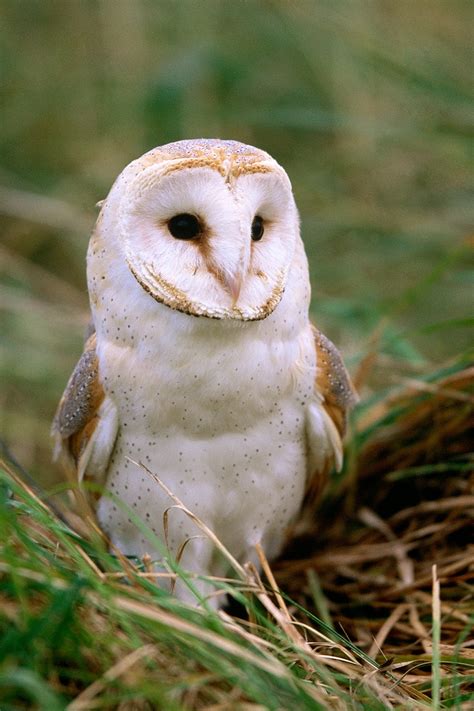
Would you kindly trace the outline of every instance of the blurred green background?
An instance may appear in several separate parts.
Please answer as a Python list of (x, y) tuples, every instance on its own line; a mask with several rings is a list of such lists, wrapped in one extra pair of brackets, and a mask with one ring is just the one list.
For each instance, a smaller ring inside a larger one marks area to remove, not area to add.
[(186, 137), (231, 137), (266, 149), (287, 169), (293, 184), (311, 267), (313, 290), (312, 317), (341, 347), (353, 372), (371, 349), (376, 351), (364, 392), (413, 377), (459, 357), (469, 345), (470, 290), (469, 250), (472, 203), (469, 193), (470, 169), (473, 4), (468, 0), (316, 0), (310, 1), (178, 0), (3, 0), (0, 6), (0, 59), (2, 83), (0, 181), (1, 433), (23, 464), (35, 475), (51, 481), (49, 428), (56, 404), (80, 351), (87, 315), (84, 256), (98, 201), (105, 196), (117, 174), (129, 161), (156, 145)]

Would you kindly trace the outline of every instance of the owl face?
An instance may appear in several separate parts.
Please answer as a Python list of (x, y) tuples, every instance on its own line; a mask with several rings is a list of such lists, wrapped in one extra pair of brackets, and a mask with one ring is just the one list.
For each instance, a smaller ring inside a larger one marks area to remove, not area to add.
[[(245, 321), (262, 319), (272, 313), (282, 297), (298, 234), (298, 217), (289, 180), (284, 170), (265, 152), (233, 141), (201, 140), (179, 142), (153, 150), (128, 166), (119, 178), (111, 192), (119, 196), (112, 201), (116, 212), (115, 237), (120, 251), (136, 281), (151, 297), (171, 308), (196, 316)], [(112, 209), (108, 198), (102, 212)]]

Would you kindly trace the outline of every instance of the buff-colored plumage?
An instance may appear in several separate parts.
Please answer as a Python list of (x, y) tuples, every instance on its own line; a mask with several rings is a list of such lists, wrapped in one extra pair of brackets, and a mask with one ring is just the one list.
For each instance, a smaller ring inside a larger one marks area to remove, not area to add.
[[(214, 531), (239, 562), (256, 561), (255, 544), (259, 542), (270, 559), (280, 552), (288, 527), (296, 520), (306, 490), (318, 488), (329, 468), (342, 462), (341, 438), (354, 393), (340, 357), (332, 343), (311, 326), (308, 315), (310, 292), (307, 262), (299, 232), (298, 216), (288, 176), (266, 152), (232, 141), (197, 140), (180, 142), (154, 149), (129, 165), (118, 178), (102, 207), (88, 252), (88, 280), (94, 331), (61, 400), (53, 427), (58, 448), (80, 479), (92, 479), (105, 486), (96, 506), (97, 519), (114, 545), (128, 555), (150, 554), (159, 564), (167, 544), (175, 556), (181, 550), (183, 567), (202, 575), (226, 575), (227, 564), (193, 523), (147, 473), (131, 461), (141, 462)], [(172, 219), (177, 215), (199, 221), (199, 233), (191, 238), (175, 237)], [(151, 538), (137, 525), (131, 512), (149, 527)], [(193, 596), (179, 585), (176, 593), (187, 600)], [(197, 587), (206, 594), (208, 587), (201, 581)]]

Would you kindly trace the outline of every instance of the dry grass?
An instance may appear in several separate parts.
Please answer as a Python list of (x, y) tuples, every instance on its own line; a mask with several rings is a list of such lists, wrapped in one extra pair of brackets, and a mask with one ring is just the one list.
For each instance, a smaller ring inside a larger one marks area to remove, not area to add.
[[(289, 559), (279, 562), (276, 576), (289, 595), (309, 610), (315, 608), (340, 631), (396, 676), (417, 689), (427, 691), (432, 684), (433, 624), (432, 569), (435, 565), (440, 588), (440, 660), (443, 685), (447, 686), (454, 671), (471, 683), (474, 660), (472, 629), (474, 618), (474, 547), (473, 543), (474, 487), (472, 441), (474, 368), (468, 367), (427, 382), (414, 380), (405, 389), (368, 408), (359, 418), (353, 444), (356, 453), (345, 478), (317, 515), (312, 533), (292, 544)], [(462, 671), (458, 664), (461, 659), (466, 665)]]

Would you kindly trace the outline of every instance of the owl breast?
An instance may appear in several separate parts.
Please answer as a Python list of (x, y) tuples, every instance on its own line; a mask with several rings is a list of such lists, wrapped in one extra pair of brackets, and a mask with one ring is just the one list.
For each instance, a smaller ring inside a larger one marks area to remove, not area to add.
[(314, 390), (314, 350), (309, 325), (293, 323), (285, 334), (272, 317), (259, 324), (240, 326), (209, 322), (202, 329), (195, 318), (192, 330), (187, 332), (190, 318), (163, 307), (162, 318), (132, 329), (108, 322), (109, 337), (99, 339), (99, 362), (105, 388), (118, 405), (120, 428), (107, 479), (107, 490), (126, 503), (130, 511), (124, 511), (107, 495), (102, 498), (97, 509), (100, 523), (123, 552), (135, 555), (150, 551), (150, 540), (137, 528), (133, 513), (147, 524), (155, 538), (155, 558), (162, 556), (164, 543), (175, 556), (188, 538), (186, 566), (223, 575), (222, 561), (214, 560), (214, 554), (194, 538), (200, 532), (183, 512), (173, 508), (163, 517), (173, 502), (144, 470), (132, 462), (141, 462), (154, 473), (198, 516), (205, 521), (238, 559), (253, 559), (255, 543), (261, 542), (270, 558), (277, 554), (282, 545), (286, 529), (301, 505), (306, 475), (305, 407)]

